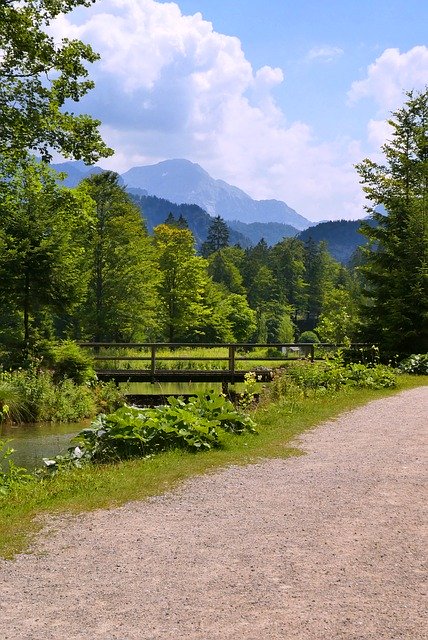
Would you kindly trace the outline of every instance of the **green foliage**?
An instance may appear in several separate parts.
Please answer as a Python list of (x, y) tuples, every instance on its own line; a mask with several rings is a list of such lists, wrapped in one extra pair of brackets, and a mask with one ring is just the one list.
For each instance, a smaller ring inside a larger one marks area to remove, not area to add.
[(99, 122), (86, 115), (77, 116), (63, 107), (70, 101), (78, 102), (93, 86), (93, 82), (87, 79), (86, 63), (95, 62), (99, 57), (89, 46), (75, 39), (64, 38), (60, 43), (56, 43), (53, 36), (48, 34), (46, 28), (52, 19), (77, 7), (90, 5), (92, 0), (33, 0), (26, 2), (9, 0), (0, 2), (0, 119), (1, 123), (0, 156), (9, 158), (12, 163), (23, 157), (28, 149), (37, 151), (45, 160), (50, 160), (53, 149), (69, 157), (81, 158), (90, 163), (113, 153), (103, 142), (98, 131)]
[(212, 392), (208, 394), (200, 394), (186, 403), (180, 398), (168, 398), (168, 404), (154, 408), (139, 408), (126, 406), (109, 415), (101, 414), (92, 424), (91, 428), (82, 430), (76, 437), (66, 456), (58, 456), (51, 460), (46, 459), (45, 464), (50, 471), (69, 466), (80, 467), (88, 462), (96, 462), (101, 463), (147, 456), (170, 449), (180, 448), (195, 452), (207, 450), (220, 446), (219, 429), (239, 435), (245, 431), (254, 432), (254, 422), (248, 417), (237, 411), (231, 402), (222, 396)]
[[(20, 324), (17, 334), (28, 351), (42, 335), (50, 334), (55, 317), (72, 312), (85, 296), (87, 280), (84, 264), (84, 249), (80, 241), (89, 223), (90, 200), (85, 195), (58, 185), (58, 175), (43, 163), (30, 160), (17, 166), (12, 174), (7, 174), (0, 162), (0, 292), (3, 304), (15, 313), (14, 325), (19, 318)], [(0, 324), (10, 322), (10, 314), (0, 315)]]
[(77, 385), (67, 378), (58, 384), (54, 384), (53, 375), (50, 371), (38, 371), (35, 367), (26, 371), (20, 370), (11, 373), (5, 372), (1, 374), (1, 378), (9, 383), (14, 389), (20, 399), (16, 414), (10, 411), (9, 415), (12, 422), (26, 422), (51, 421), (64, 422), (75, 421), (95, 414), (96, 408), (93, 392), (85, 385)]
[(399, 366), (399, 370), (404, 373), (419, 375), (428, 375), (428, 353), (423, 354), (413, 354), (401, 362)]
[(383, 166), (366, 159), (357, 166), (363, 188), (372, 204), (368, 210), (376, 226), (363, 222), (362, 231), (370, 243), (363, 251), (364, 261), (359, 269), (364, 279), (365, 298), (361, 315), (361, 333), (364, 340), (377, 343), (387, 352), (410, 355), (416, 347), (423, 352), (428, 349), (428, 227), (427, 223), (428, 181), (428, 90), (419, 94), (407, 93), (408, 98), (403, 108), (395, 112), (389, 123), (392, 128), (392, 139), (381, 148), (387, 161)]
[(302, 363), (289, 365), (276, 372), (272, 385), (269, 391), (272, 397), (276, 399), (288, 394), (298, 391), (307, 396), (309, 392), (316, 393), (325, 393), (329, 391), (338, 391), (347, 387), (354, 387), (368, 389), (387, 389), (396, 385), (396, 371), (387, 365), (368, 365), (360, 363), (354, 363), (344, 364), (340, 354), (324, 363), (310, 364)]
[(321, 341), (336, 344), (342, 344), (351, 340), (354, 336), (356, 332), (356, 310), (354, 307), (353, 300), (350, 292), (343, 288), (336, 288), (329, 291), (324, 300), (323, 309), (316, 327), (316, 332), (320, 336)]
[(320, 342), (318, 335), (315, 332), (311, 331), (305, 331), (300, 335), (299, 339), (299, 343), (316, 343)]
[(223, 219), (218, 215), (213, 220), (208, 230), (207, 239), (202, 245), (201, 253), (206, 258), (212, 254), (228, 246), (229, 242), (229, 228)]
[(0, 496), (5, 496), (12, 490), (24, 483), (34, 481), (34, 476), (28, 473), (27, 469), (16, 466), (12, 459), (10, 457), (14, 452), (13, 448), (8, 446), (8, 441), (0, 439)]
[(189, 230), (162, 224), (154, 229), (155, 263), (159, 276), (156, 288), (159, 301), (157, 312), (160, 325), (160, 331), (163, 338), (170, 342), (184, 340), (193, 341), (201, 332), (201, 328), (204, 324), (204, 319), (210, 316), (209, 308), (204, 301), (204, 294), (209, 282), (207, 271), (207, 264), (204, 258), (197, 256), (193, 236)]
[(89, 283), (88, 294), (76, 315), (80, 326), (80, 335), (95, 341), (136, 341), (149, 338), (157, 323), (155, 310), (157, 303), (155, 289), (158, 278), (156, 272), (152, 246), (138, 208), (118, 182), (119, 176), (113, 172), (107, 171), (100, 174), (95, 174), (84, 180), (77, 189), (92, 201), (91, 221), (92, 223), (86, 234), (81, 234), (86, 257), (85, 268)]
[(55, 383), (62, 381), (67, 378), (79, 385), (87, 383), (95, 379), (94, 361), (88, 352), (83, 349), (70, 339), (51, 347), (50, 353), (54, 369), (54, 374), (53, 378)]

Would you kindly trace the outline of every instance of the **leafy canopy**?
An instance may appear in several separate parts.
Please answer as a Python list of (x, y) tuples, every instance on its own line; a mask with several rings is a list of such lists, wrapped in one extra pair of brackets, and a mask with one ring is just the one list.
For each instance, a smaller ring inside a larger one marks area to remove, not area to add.
[(51, 160), (51, 150), (57, 150), (67, 157), (81, 159), (90, 164), (113, 153), (102, 141), (98, 129), (100, 122), (87, 115), (76, 115), (65, 108), (69, 100), (77, 102), (95, 85), (89, 78), (85, 64), (95, 62), (99, 57), (90, 46), (78, 40), (63, 39), (59, 45), (47, 32), (50, 22), (61, 13), (66, 13), (79, 6), (90, 6), (94, 0), (28, 0), (24, 2), (13, 0), (0, 0), (0, 155), (15, 160), (26, 155), (28, 149), (37, 153), (45, 160)]

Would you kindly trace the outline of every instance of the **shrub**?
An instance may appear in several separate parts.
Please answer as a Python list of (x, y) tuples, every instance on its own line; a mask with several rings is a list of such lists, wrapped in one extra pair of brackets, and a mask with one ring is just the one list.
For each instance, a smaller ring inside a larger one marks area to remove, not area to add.
[(316, 343), (320, 342), (319, 338), (315, 332), (311, 331), (305, 331), (300, 335), (299, 339), (299, 343)]
[(18, 423), (27, 422), (50, 421), (64, 422), (75, 421), (95, 415), (97, 411), (97, 396), (95, 390), (85, 385), (77, 385), (70, 379), (65, 379), (57, 384), (54, 383), (52, 371), (39, 371), (32, 368), (26, 371), (22, 370), (0, 373), (0, 420), (4, 419)]
[(396, 385), (396, 374), (394, 369), (385, 365), (367, 365), (360, 363), (344, 364), (339, 357), (318, 365), (300, 363), (287, 366), (275, 372), (271, 393), (273, 397), (277, 399), (298, 389), (306, 396), (309, 391), (316, 392), (337, 391), (347, 386), (376, 389), (392, 387)]
[(219, 429), (238, 434), (246, 430), (254, 431), (254, 424), (252, 420), (235, 409), (232, 403), (221, 395), (213, 393), (207, 394), (200, 394), (186, 403), (180, 398), (168, 398), (168, 404), (154, 408), (141, 408), (125, 406), (108, 415), (101, 414), (92, 424), (91, 428), (82, 430), (73, 440), (73, 444), (65, 456), (58, 456), (50, 460), (45, 460), (45, 465), (51, 470), (69, 466), (79, 467), (88, 462), (106, 462), (151, 455), (158, 452), (173, 448), (182, 448), (196, 452), (220, 446)]
[(71, 380), (78, 385), (87, 383), (95, 379), (94, 361), (91, 356), (73, 341), (65, 341), (51, 347), (49, 355), (52, 362), (54, 373), (54, 382), (59, 382), (67, 378)]
[(428, 375), (428, 353), (424, 354), (413, 354), (399, 363), (399, 370), (404, 373), (419, 375)]

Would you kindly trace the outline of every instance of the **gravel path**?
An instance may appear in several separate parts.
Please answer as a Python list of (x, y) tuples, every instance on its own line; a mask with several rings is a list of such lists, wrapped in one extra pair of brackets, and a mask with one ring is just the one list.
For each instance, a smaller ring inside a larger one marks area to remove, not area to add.
[(183, 640), (399, 640), (422, 640), (428, 638), (424, 615), (424, 559), (426, 548), (424, 533), (424, 449), (428, 412), (428, 386), (372, 402), (304, 435), (299, 441), (308, 455), (286, 460), (272, 460), (244, 468), (232, 467), (213, 475), (193, 479), (174, 493), (115, 509), (52, 520), (33, 555), (22, 555), (12, 562), (0, 561), (0, 640)]

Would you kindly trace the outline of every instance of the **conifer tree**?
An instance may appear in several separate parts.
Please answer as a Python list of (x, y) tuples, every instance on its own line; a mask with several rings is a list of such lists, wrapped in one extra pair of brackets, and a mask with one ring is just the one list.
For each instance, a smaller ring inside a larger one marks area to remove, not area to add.
[(207, 238), (202, 247), (202, 256), (207, 257), (213, 253), (228, 246), (229, 242), (229, 228), (223, 219), (218, 215), (213, 220), (208, 230)]
[(362, 336), (367, 340), (379, 343), (383, 349), (393, 354), (405, 355), (414, 352), (426, 352), (428, 348), (428, 241), (427, 218), (428, 188), (428, 113), (427, 90), (418, 94), (409, 91), (404, 107), (393, 113), (389, 123), (392, 128), (392, 137), (382, 148), (386, 162), (382, 165), (366, 159), (356, 167), (371, 205), (368, 209), (370, 216), (377, 224), (373, 227), (366, 223), (362, 224), (362, 231), (370, 242), (365, 250), (365, 263), (361, 268), (365, 281), (365, 300), (362, 311)]

